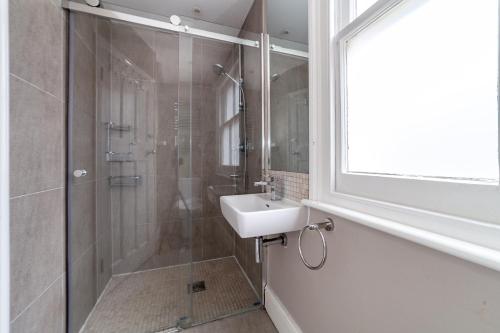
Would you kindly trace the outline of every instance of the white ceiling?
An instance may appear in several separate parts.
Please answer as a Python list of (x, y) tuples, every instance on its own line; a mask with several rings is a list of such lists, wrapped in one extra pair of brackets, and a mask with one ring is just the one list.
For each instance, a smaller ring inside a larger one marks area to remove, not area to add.
[[(180, 16), (193, 18), (235, 28), (240, 29), (254, 1), (255, 0), (140, 0), (103, 0), (104, 3), (126, 7), (135, 10), (157, 15), (168, 17), (174, 14)], [(195, 13), (194, 8), (201, 10), (199, 14)]]
[[(271, 36), (296, 42), (303, 44), (308, 44), (308, 7), (307, 0), (267, 0), (267, 18), (268, 32)], [(288, 34), (284, 34), (283, 31), (288, 31)]]
[[(119, 6), (141, 12), (145, 15), (153, 18), (160, 16), (167, 18), (174, 14), (180, 16), (184, 19), (184, 23), (199, 28), (237, 36), (255, 0), (101, 0), (105, 4)], [(307, 0), (267, 0), (267, 17), (268, 31), (271, 36), (305, 45), (308, 45), (308, 9)], [(297, 48), (301, 47), (288, 45), (288, 47)], [(199, 8), (199, 14), (194, 11)], [(193, 24), (193, 19), (198, 21)], [(225, 28), (230, 27), (234, 29)]]

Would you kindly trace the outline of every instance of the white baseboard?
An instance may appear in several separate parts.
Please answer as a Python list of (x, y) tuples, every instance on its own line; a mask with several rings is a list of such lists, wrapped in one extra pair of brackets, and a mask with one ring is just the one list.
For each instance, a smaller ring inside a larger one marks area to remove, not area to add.
[(271, 288), (267, 287), (265, 289), (265, 307), (270, 318), (277, 329), (281, 333), (302, 333), (302, 331), (295, 321), (286, 308)]

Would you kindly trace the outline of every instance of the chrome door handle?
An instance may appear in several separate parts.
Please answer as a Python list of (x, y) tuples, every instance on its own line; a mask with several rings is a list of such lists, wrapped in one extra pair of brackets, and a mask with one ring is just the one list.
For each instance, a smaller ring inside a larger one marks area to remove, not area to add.
[(83, 177), (87, 175), (87, 171), (83, 169), (79, 170), (75, 170), (73, 171), (73, 175), (76, 179), (77, 178)]

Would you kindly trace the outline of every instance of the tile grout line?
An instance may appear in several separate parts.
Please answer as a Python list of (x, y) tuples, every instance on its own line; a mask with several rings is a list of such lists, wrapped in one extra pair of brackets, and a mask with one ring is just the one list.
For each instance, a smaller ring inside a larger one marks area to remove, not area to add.
[(238, 266), (249, 284), (252, 290), (260, 301), (262, 301), (257, 292), (252, 282), (247, 274), (240, 263), (237, 257), (235, 256), (234, 258)]
[[(97, 241), (93, 241), (87, 248), (85, 248), (81, 255), (74, 260), (71, 261), (72, 265), (72, 266), (76, 266), (79, 262), (79, 261), (83, 260), (83, 258), (92, 248), (95, 245), (97, 249)], [(68, 267), (67, 269), (72, 269), (72, 267)]]
[(49, 95), (49, 96), (54, 98), (59, 102), (63, 104), (65, 104), (65, 101), (61, 98), (63, 97), (58, 97), (55, 95), (45, 90), (44, 90), (33, 83), (11, 72), (8, 74), (13, 77), (28, 85), (45, 94)]
[(27, 193), (10, 197), (9, 199), (12, 200), (30, 196), (32, 196), (48, 192), (59, 190), (63, 190), (66, 188), (63, 186), (61, 187), (59, 187), (51, 188), (39, 191)]
[(206, 262), (215, 261), (226, 259), (235, 257), (232, 255), (228, 256), (215, 258), (204, 260), (188, 262), (187, 263), (172, 265), (161, 267), (150, 269), (143, 270), (117, 274), (112, 274), (112, 277), (120, 277), (137, 274), (147, 272), (155, 271), (173, 268), (176, 268), (188, 265)]
[(96, 56), (95, 52), (92, 50), (83, 37), (79, 32), (78, 29), (75, 28), (74, 31), (75, 34), (80, 40), (87, 50), (92, 56)]
[(10, 321), (11, 326), (17, 319), (18, 319), (45, 294), (55, 283), (65, 276), (66, 273), (64, 271), (62, 274), (55, 278), (55, 280), (51, 282), (47, 288), (45, 289), (28, 304), (15, 318)]

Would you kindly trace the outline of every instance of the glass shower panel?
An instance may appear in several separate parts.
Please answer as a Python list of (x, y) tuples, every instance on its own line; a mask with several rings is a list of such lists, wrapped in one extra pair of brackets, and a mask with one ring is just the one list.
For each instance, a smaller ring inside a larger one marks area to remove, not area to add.
[[(118, 182), (115, 190), (111, 182), (113, 229), (113, 276), (118, 278), (123, 273), (123, 288), (137, 288), (137, 294), (132, 294), (130, 310), (141, 303), (143, 308), (139, 310), (141, 324), (136, 331), (152, 331), (175, 326), (185, 326), (189, 324), (191, 301), (189, 286), (191, 282), (191, 226), (190, 211), (183, 208), (181, 201), (190, 201), (191, 193), (182, 193), (180, 185), (182, 178), (189, 178), (189, 142), (179, 150), (174, 137), (176, 122), (160, 122), (160, 117), (164, 120), (177, 111), (182, 117), (185, 106), (189, 110), (189, 101), (183, 98), (191, 92), (185, 89), (182, 81), (181, 56), (169, 57), (165, 53), (179, 54), (182, 48), (180, 35), (113, 21), (112, 28), (113, 80), (111, 116), (110, 147), (107, 159), (112, 163), (112, 174)], [(176, 102), (170, 103), (169, 97)], [(121, 290), (120, 295), (127, 291)]]
[(193, 141), (192, 98), (192, 38), (181, 34), (179, 36), (179, 58), (178, 97), (174, 107), (175, 113), (175, 140), (177, 155), (177, 188), (178, 220), (180, 224), (179, 236), (181, 240), (185, 245), (186, 250), (183, 254), (185, 263), (184, 268), (186, 277), (190, 282), (187, 287), (187, 295), (185, 307), (186, 315), (179, 324), (182, 327), (189, 327), (192, 323), (192, 294), (196, 287), (194, 283), (192, 261), (193, 227), (192, 229), (193, 216), (199, 208), (199, 198), (200, 192), (199, 179), (193, 175), (193, 158), (192, 145)]
[(219, 196), (245, 192), (248, 174), (247, 155), (252, 154), (248, 128), (253, 128), (254, 137), (258, 136), (257, 126), (248, 120), (247, 110), (252, 110), (252, 118), (260, 119), (260, 69), (243, 68), (243, 59), (257, 67), (260, 62), (260, 49), (251, 47), (246, 49), (233, 43), (210, 40), (89, 15), (71, 12), (69, 38), (68, 189), (68, 328), (70, 332), (130, 332), (139, 333), (156, 332), (175, 327), (187, 327), (260, 307), (261, 264), (254, 264), (253, 240), (241, 240), (221, 214)]
[(106, 144), (108, 137), (108, 130), (106, 124), (110, 123), (111, 91), (111, 50), (109, 46), (109, 42), (111, 30), (111, 26), (109, 21), (100, 19), (96, 19), (96, 52), (95, 56), (96, 62), (96, 88), (95, 92), (96, 96), (96, 139), (95, 150), (96, 176), (97, 180), (96, 187), (96, 224), (96, 237), (97, 241), (96, 245), (97, 283), (97, 294), (100, 294), (104, 289), (112, 274), (111, 263), (112, 259), (111, 236), (111, 191), (109, 191), (109, 178), (111, 175), (111, 165), (107, 162), (105, 158), (98, 158), (106, 155)]
[[(181, 178), (190, 178), (189, 169), (182, 168), (177, 160), (190, 163), (188, 155), (179, 156), (173, 135), (162, 138), (165, 119), (174, 114), (175, 101), (181, 100), (186, 105), (181, 94), (184, 89), (179, 78), (179, 36), (143, 27), (77, 13), (70, 13), (70, 58), (68, 164), (68, 272), (69, 285), (68, 326), (70, 332), (153, 332), (187, 324), (191, 315), (191, 219), (180, 204)], [(175, 133), (175, 123), (167, 121), (168, 134)], [(191, 201), (191, 192), (184, 192), (185, 202)], [(176, 53), (176, 57), (164, 57), (164, 52)], [(189, 139), (183, 151), (189, 152)], [(164, 103), (171, 96), (172, 102)], [(167, 47), (161, 48), (163, 42)]]
[(84, 24), (95, 24), (95, 19), (89, 16), (81, 15), (70, 15), (69, 47), (70, 83), (69, 89), (68, 140), (68, 226), (67, 230), (68, 234), (68, 301), (69, 305), (68, 320), (68, 332), (78, 332), (97, 298), (97, 287), (98, 283), (96, 243), (96, 201), (97, 175), (95, 155), (95, 146), (97, 109), (95, 107), (96, 95), (94, 90), (96, 71), (95, 43), (86, 38), (77, 38), (77, 34), (82, 30)]
[(248, 267), (252, 265), (253, 256), (247, 257), (242, 255), (238, 259), (237, 235), (222, 215), (219, 203), (220, 195), (238, 194), (238, 188), (244, 188), (246, 165), (246, 157), (242, 145), (245, 140), (245, 100), (243, 94), (244, 83), (240, 84), (242, 78), (242, 49), (240, 45), (225, 42), (193, 37), (183, 37), (191, 40), (192, 55), (185, 55), (191, 61), (191, 161), (193, 205), (192, 215), (193, 237), (193, 283), (202, 285), (201, 290), (194, 290), (192, 297), (192, 324), (197, 324), (256, 308), (261, 304), (258, 295), (241, 266), (239, 260), (250, 261), (243, 264)]

